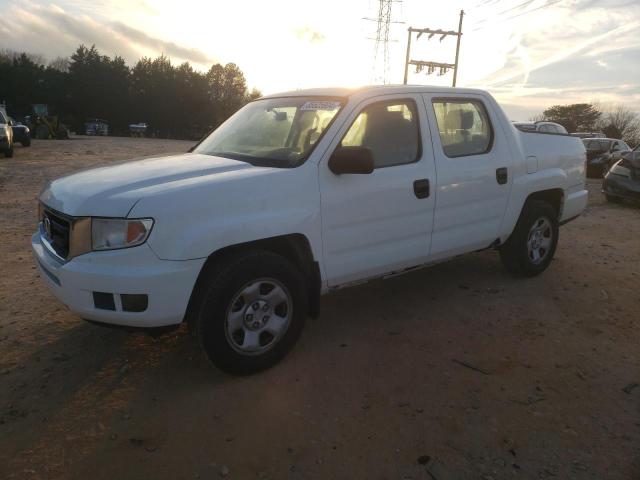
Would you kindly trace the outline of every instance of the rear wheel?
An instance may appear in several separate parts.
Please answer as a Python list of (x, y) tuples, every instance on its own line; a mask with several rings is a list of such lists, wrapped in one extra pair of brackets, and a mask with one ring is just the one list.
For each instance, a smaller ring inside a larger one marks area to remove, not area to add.
[(29, 147), (31, 144), (31, 138), (26, 138), (22, 140), (21, 143), (23, 147)]
[(500, 249), (500, 256), (503, 263), (510, 273), (523, 276), (534, 276), (543, 272), (551, 262), (556, 249), (559, 233), (557, 214), (556, 210), (549, 203), (539, 200), (533, 200), (527, 202), (512, 234)]
[(216, 366), (228, 372), (246, 374), (269, 368), (285, 356), (293, 346), (301, 333), (307, 314), (307, 295), (304, 276), (288, 259), (268, 251), (252, 251), (234, 255), (224, 259), (218, 267), (204, 273), (205, 277), (199, 283), (198, 290), (195, 294), (193, 313), (189, 321), (199, 344), (207, 356)]

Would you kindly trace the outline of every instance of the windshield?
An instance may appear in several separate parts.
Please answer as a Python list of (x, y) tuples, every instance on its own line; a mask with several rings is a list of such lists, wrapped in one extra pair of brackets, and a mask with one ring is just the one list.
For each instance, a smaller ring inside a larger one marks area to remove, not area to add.
[(583, 140), (583, 144), (584, 143), (587, 150), (606, 151), (610, 148), (611, 144), (610, 140), (593, 139), (591, 140)]
[(344, 99), (321, 97), (287, 97), (258, 100), (250, 103), (240, 110), (213, 132), (195, 148), (194, 152), (245, 161), (257, 165), (288, 168), (297, 166), (304, 162), (333, 120), (343, 104)]

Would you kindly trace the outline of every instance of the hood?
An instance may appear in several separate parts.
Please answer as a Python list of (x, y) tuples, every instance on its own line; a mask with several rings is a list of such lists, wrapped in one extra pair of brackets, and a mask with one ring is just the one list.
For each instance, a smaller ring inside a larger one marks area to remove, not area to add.
[(125, 217), (138, 200), (151, 190), (168, 188), (184, 181), (190, 182), (227, 172), (258, 169), (248, 163), (219, 157), (194, 153), (144, 159), (103, 167), (89, 169), (49, 182), (41, 193), (40, 200), (49, 207), (72, 216), (102, 216)]

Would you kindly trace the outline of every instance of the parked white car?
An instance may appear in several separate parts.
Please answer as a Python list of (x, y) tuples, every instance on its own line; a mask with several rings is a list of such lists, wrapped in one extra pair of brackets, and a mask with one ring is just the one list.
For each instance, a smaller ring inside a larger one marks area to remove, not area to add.
[(321, 294), (370, 279), (394, 275), (467, 252), (496, 247), (509, 272), (530, 277), (545, 270), (553, 258), (561, 224), (579, 216), (588, 202), (585, 187), (585, 150), (580, 138), (522, 132), (514, 128), (493, 98), (485, 91), (421, 86), (389, 86), (358, 89), (317, 89), (272, 95), (249, 103), (187, 154), (147, 159), (84, 171), (50, 182), (40, 194), (40, 224), (32, 239), (33, 252), (42, 277), (55, 296), (80, 317), (98, 322), (137, 327), (161, 327), (188, 322), (208, 357), (221, 368), (233, 372), (251, 372), (273, 365), (291, 349), (302, 329), (306, 317), (318, 315)]
[(568, 135), (568, 133), (564, 126), (554, 122), (546, 121), (537, 121), (535, 122), (514, 122), (514, 126), (520, 130), (525, 131), (535, 131), (540, 133), (559, 134)]

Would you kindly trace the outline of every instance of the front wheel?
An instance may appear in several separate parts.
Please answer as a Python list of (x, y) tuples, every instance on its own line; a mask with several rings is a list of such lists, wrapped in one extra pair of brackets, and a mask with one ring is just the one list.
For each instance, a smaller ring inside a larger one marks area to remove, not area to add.
[(13, 157), (14, 154), (14, 150), (12, 145), (11, 147), (7, 149), (4, 151), (4, 155), (6, 158), (10, 158)]
[(556, 249), (559, 233), (557, 214), (556, 210), (546, 201), (534, 200), (526, 203), (522, 213), (513, 232), (505, 244), (500, 247), (500, 256), (503, 263), (510, 273), (522, 276), (535, 276), (543, 272), (551, 262)]
[(195, 293), (195, 303), (190, 324), (199, 344), (211, 362), (223, 370), (231, 373), (246, 374), (256, 372), (271, 367), (289, 352), (300, 335), (307, 315), (307, 295), (305, 279), (300, 270), (284, 257), (267, 251), (253, 251), (233, 255), (223, 260), (217, 267), (204, 272)]

